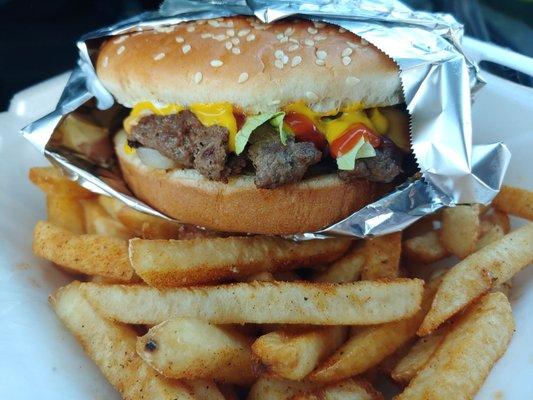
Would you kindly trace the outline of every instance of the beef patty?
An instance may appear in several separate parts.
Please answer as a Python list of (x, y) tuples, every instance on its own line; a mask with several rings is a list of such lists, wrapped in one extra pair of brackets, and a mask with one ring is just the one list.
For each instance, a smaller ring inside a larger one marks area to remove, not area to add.
[[(323, 155), (311, 142), (297, 142), (290, 136), (286, 144), (282, 144), (277, 133), (268, 123), (258, 128), (261, 132), (255, 132), (248, 148), (244, 154), (237, 156), (231, 153), (228, 146), (228, 132), (226, 128), (217, 125), (205, 127), (191, 111), (185, 110), (178, 113), (164, 116), (152, 115), (142, 117), (132, 129), (129, 138), (130, 143), (154, 149), (177, 163), (183, 168), (194, 168), (201, 174), (211, 180), (227, 181), (229, 176), (241, 173), (250, 163), (255, 170), (254, 182), (258, 188), (273, 188), (286, 184), (301, 181), (309, 167), (319, 162)], [(388, 139), (383, 137), (381, 146), (376, 149), (376, 156), (372, 158), (357, 160), (354, 171), (339, 171), (340, 178), (348, 181), (358, 178), (364, 178), (378, 182), (390, 182), (401, 172), (402, 152)]]

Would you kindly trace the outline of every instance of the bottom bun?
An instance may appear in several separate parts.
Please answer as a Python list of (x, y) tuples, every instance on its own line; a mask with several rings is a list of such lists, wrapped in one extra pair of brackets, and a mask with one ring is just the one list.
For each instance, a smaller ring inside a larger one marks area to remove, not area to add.
[(184, 223), (192, 224), (219, 231), (279, 235), (285, 235), (315, 231), (339, 221), (374, 200), (378, 194), (379, 185), (365, 180), (359, 180), (353, 183), (347, 183), (339, 179), (336, 174), (328, 174), (306, 179), (300, 182), (273, 189), (260, 189), (255, 186), (251, 175), (242, 175), (230, 178), (227, 183), (208, 180), (193, 169), (176, 169), (168, 171), (150, 167), (142, 163), (135, 152), (130, 154), (125, 151), (126, 134), (122, 132), (115, 137), (115, 147), (124, 178), (132, 192), (141, 200), (163, 213)]

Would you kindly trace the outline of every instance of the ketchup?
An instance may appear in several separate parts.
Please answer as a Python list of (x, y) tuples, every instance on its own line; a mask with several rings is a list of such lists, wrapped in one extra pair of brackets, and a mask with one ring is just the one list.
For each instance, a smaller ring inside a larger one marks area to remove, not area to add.
[(338, 138), (333, 141), (330, 146), (330, 154), (335, 158), (347, 153), (358, 143), (361, 138), (363, 138), (374, 147), (378, 147), (381, 143), (381, 138), (369, 128), (362, 123), (358, 123), (350, 127)]
[(318, 129), (311, 119), (301, 114), (294, 112), (288, 112), (284, 119), (284, 123), (288, 126), (298, 140), (303, 141), (312, 142), (317, 149), (323, 150), (327, 146), (327, 142), (324, 136)]
[(246, 117), (244, 113), (242, 111), (234, 109), (233, 111), (233, 115), (236, 121), (237, 129), (237, 131), (239, 131), (243, 125), (246, 119)]

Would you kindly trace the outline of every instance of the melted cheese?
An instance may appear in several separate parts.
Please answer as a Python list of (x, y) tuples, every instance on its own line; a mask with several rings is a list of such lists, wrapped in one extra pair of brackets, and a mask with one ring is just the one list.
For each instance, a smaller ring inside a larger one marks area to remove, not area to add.
[(329, 119), (324, 117), (336, 115), (338, 111), (334, 111), (323, 113), (318, 113), (312, 110), (303, 102), (297, 102), (287, 106), (284, 111), (291, 112), (295, 112), (303, 115), (310, 119), (315, 125), (324, 135), (329, 144), (338, 138), (351, 126), (355, 124), (360, 123), (381, 134), (383, 132), (375, 126), (373, 122), (366, 114), (359, 105), (351, 106), (340, 110), (341, 115), (336, 118)]
[(228, 144), (230, 150), (234, 152), (235, 150), (235, 139), (237, 132), (237, 125), (235, 117), (233, 113), (233, 106), (229, 103), (195, 103), (190, 106), (190, 109), (196, 116), (204, 126), (211, 126), (216, 125), (221, 126), (227, 129), (229, 133)]
[[(237, 131), (237, 125), (236, 120), (233, 114), (233, 106), (229, 103), (221, 102), (223, 103), (194, 103), (189, 108), (204, 126), (209, 126), (218, 125), (227, 129), (229, 133), (229, 138), (228, 143), (231, 151), (235, 151), (235, 138)], [(150, 102), (142, 102), (135, 105), (130, 114), (124, 121), (123, 125), (125, 130), (129, 135), (131, 128), (143, 117), (150, 114), (161, 115), (168, 115), (177, 113), (185, 109), (185, 108), (177, 104), (172, 104), (159, 108)]]
[[(305, 103), (300, 101), (289, 105), (283, 109), (287, 112), (295, 112), (303, 115), (310, 119), (324, 135), (326, 139), (330, 144), (339, 137), (351, 126), (358, 123), (362, 123), (379, 134), (384, 134), (388, 128), (388, 120), (375, 108), (370, 111), (370, 119), (359, 104), (354, 105), (340, 110), (341, 115), (336, 118), (329, 119), (324, 117), (332, 116), (338, 114), (336, 110), (323, 113), (318, 113), (309, 108)], [(193, 112), (203, 125), (208, 126), (218, 125), (227, 129), (229, 133), (228, 145), (231, 151), (235, 152), (235, 140), (237, 132), (237, 123), (233, 111), (233, 105), (224, 101), (219, 103), (194, 103), (188, 108)], [(127, 133), (131, 133), (131, 128), (138, 123), (139, 119), (149, 114), (168, 115), (180, 112), (185, 108), (177, 104), (171, 104), (160, 108), (149, 102), (141, 102), (134, 106), (130, 114), (124, 121), (124, 128)], [(131, 147), (128, 151), (135, 151)]]

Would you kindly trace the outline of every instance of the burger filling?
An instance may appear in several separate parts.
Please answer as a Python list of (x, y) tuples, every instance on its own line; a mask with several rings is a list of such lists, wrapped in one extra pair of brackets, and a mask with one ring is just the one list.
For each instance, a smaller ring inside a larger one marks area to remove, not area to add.
[(358, 106), (327, 113), (316, 113), (302, 102), (294, 103), (275, 113), (246, 116), (227, 103), (207, 104), (195, 104), (187, 109), (175, 105), (159, 108), (149, 103), (139, 103), (124, 122), (128, 137), (128, 150), (138, 149), (139, 157), (149, 165), (155, 153), (159, 159), (155, 166), (166, 168), (193, 168), (210, 180), (227, 181), (230, 176), (248, 172), (253, 173), (256, 186), (262, 188), (272, 188), (299, 181), (319, 167), (335, 169), (334, 161), (341, 179), (349, 181), (362, 178), (377, 182), (391, 182), (402, 173), (402, 164), (409, 150), (408, 133), (408, 120), (405, 113), (395, 108), (362, 110)]

